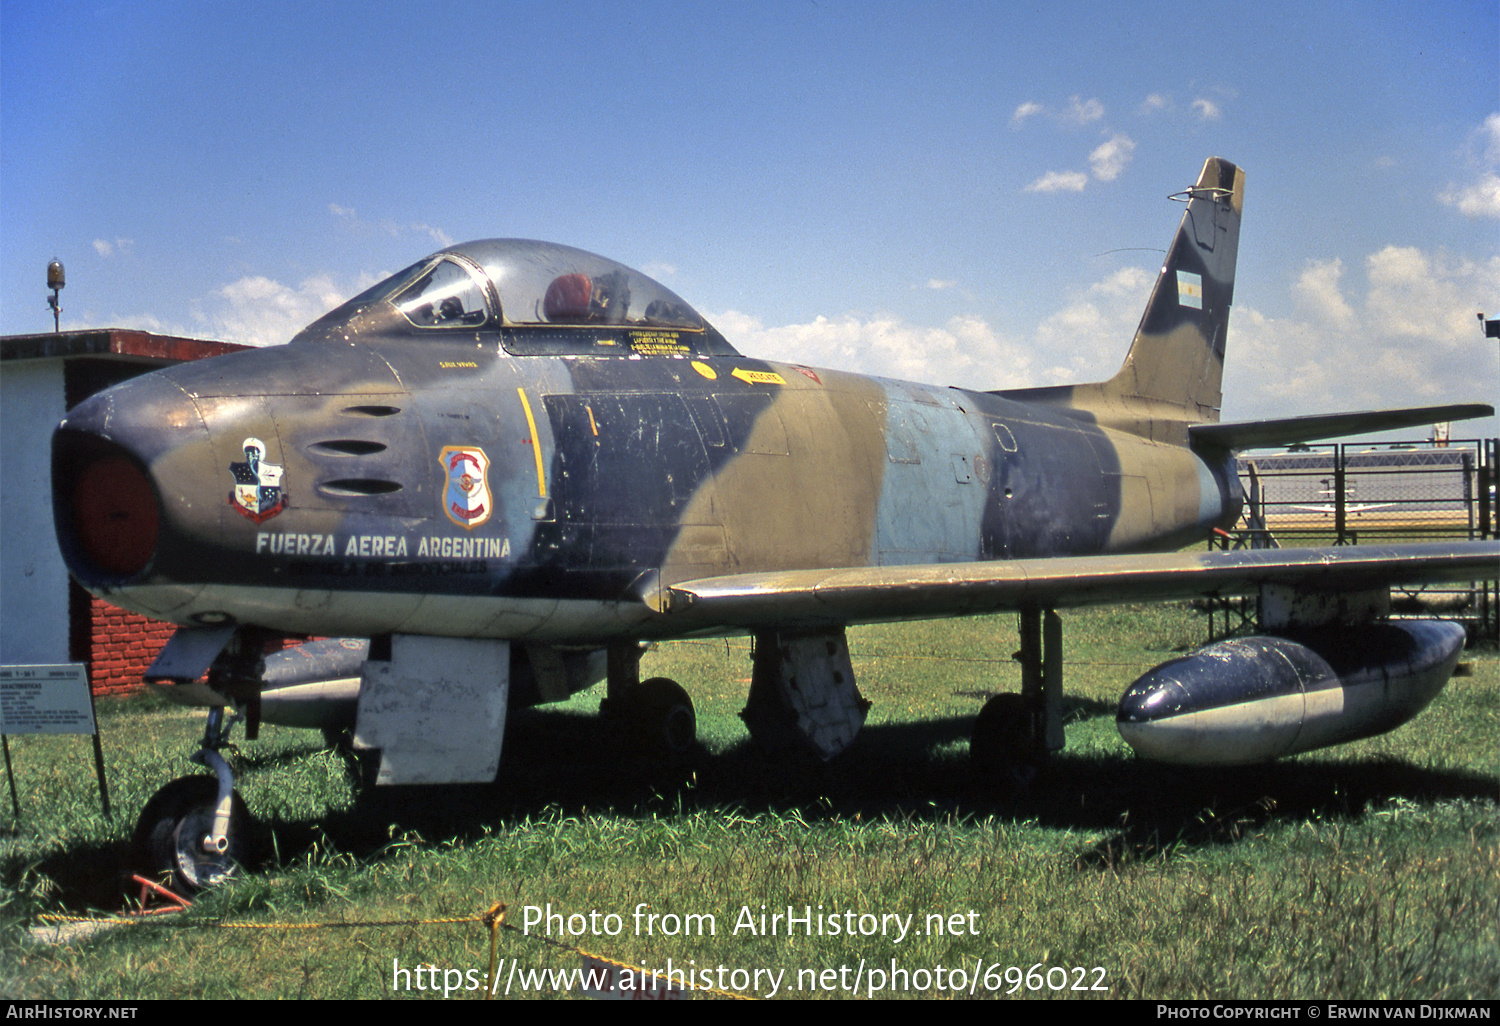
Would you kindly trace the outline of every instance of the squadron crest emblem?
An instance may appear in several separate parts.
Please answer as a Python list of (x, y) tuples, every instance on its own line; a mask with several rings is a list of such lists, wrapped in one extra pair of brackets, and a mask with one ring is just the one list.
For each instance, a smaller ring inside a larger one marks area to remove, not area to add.
[(444, 494), (444, 511), (450, 520), (467, 529), (472, 529), (484, 523), (491, 517), (492, 498), (487, 482), (488, 458), (481, 448), (449, 446), (442, 449), (440, 456), (446, 478)]
[(242, 515), (259, 524), (280, 513), (286, 507), (286, 495), (282, 486), (283, 466), (265, 462), (266, 446), (260, 439), (251, 437), (242, 441), (245, 462), (232, 462), (229, 468), (235, 479), (234, 488), (229, 497), (230, 505)]

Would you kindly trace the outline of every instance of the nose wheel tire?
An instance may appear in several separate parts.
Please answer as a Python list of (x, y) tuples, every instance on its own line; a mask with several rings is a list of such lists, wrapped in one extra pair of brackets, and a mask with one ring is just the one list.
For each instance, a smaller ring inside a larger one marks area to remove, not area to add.
[(248, 810), (237, 791), (233, 793), (226, 849), (222, 852), (206, 851), (203, 842), (212, 831), (218, 797), (217, 778), (205, 776), (188, 776), (171, 781), (151, 798), (140, 815), (132, 841), (132, 863), (135, 870), (170, 887), (174, 892), (187, 897), (232, 878), (248, 856), (250, 825)]

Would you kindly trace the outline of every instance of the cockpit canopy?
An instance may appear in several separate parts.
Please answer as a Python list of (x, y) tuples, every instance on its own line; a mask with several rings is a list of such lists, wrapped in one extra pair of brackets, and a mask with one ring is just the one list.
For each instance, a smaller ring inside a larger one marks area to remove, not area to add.
[(557, 346), (521, 342), (519, 350), (509, 342), (522, 336), (507, 329), (578, 327), (657, 330), (710, 334), (713, 342), (693, 349), (734, 352), (691, 306), (655, 280), (614, 261), (572, 247), (527, 240), (481, 240), (447, 248), (399, 272), (332, 311), (298, 335), (298, 339), (344, 334), (424, 334), (429, 331), (502, 331), (510, 351), (556, 351)]

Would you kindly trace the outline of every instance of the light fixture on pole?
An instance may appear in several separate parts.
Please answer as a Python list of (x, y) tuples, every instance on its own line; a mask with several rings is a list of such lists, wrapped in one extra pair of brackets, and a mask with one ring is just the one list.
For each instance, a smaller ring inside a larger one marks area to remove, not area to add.
[(60, 331), (60, 316), (61, 308), (59, 298), (59, 292), (66, 284), (64, 267), (61, 261), (55, 258), (47, 265), (47, 285), (52, 291), (52, 295), (48, 297), (48, 304), (54, 313), (54, 331)]

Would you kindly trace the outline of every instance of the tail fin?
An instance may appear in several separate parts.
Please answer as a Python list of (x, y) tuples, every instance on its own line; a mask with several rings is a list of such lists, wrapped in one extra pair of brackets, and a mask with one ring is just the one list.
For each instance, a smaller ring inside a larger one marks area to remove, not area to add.
[(1207, 160), (1195, 185), (1171, 198), (1186, 201), (1187, 207), (1122, 367), (1110, 380), (1095, 383), (1000, 390), (994, 393), (1017, 401), (1054, 405), (1073, 410), (1104, 426), (1175, 445), (1187, 445), (1190, 425), (1219, 422), (1223, 363), (1229, 310), (1231, 305), (1244, 191), (1244, 172), (1233, 163), (1214, 157)]
[(1221, 403), (1221, 385), (1228, 317), (1232, 298), (1244, 189), (1244, 172), (1234, 164), (1216, 157), (1208, 158), (1195, 186), (1171, 198), (1185, 200), (1188, 205), (1120, 372), (1100, 386), (1106, 400), (1168, 405), (1179, 409), (1172, 414), (1189, 422), (1218, 422)]

